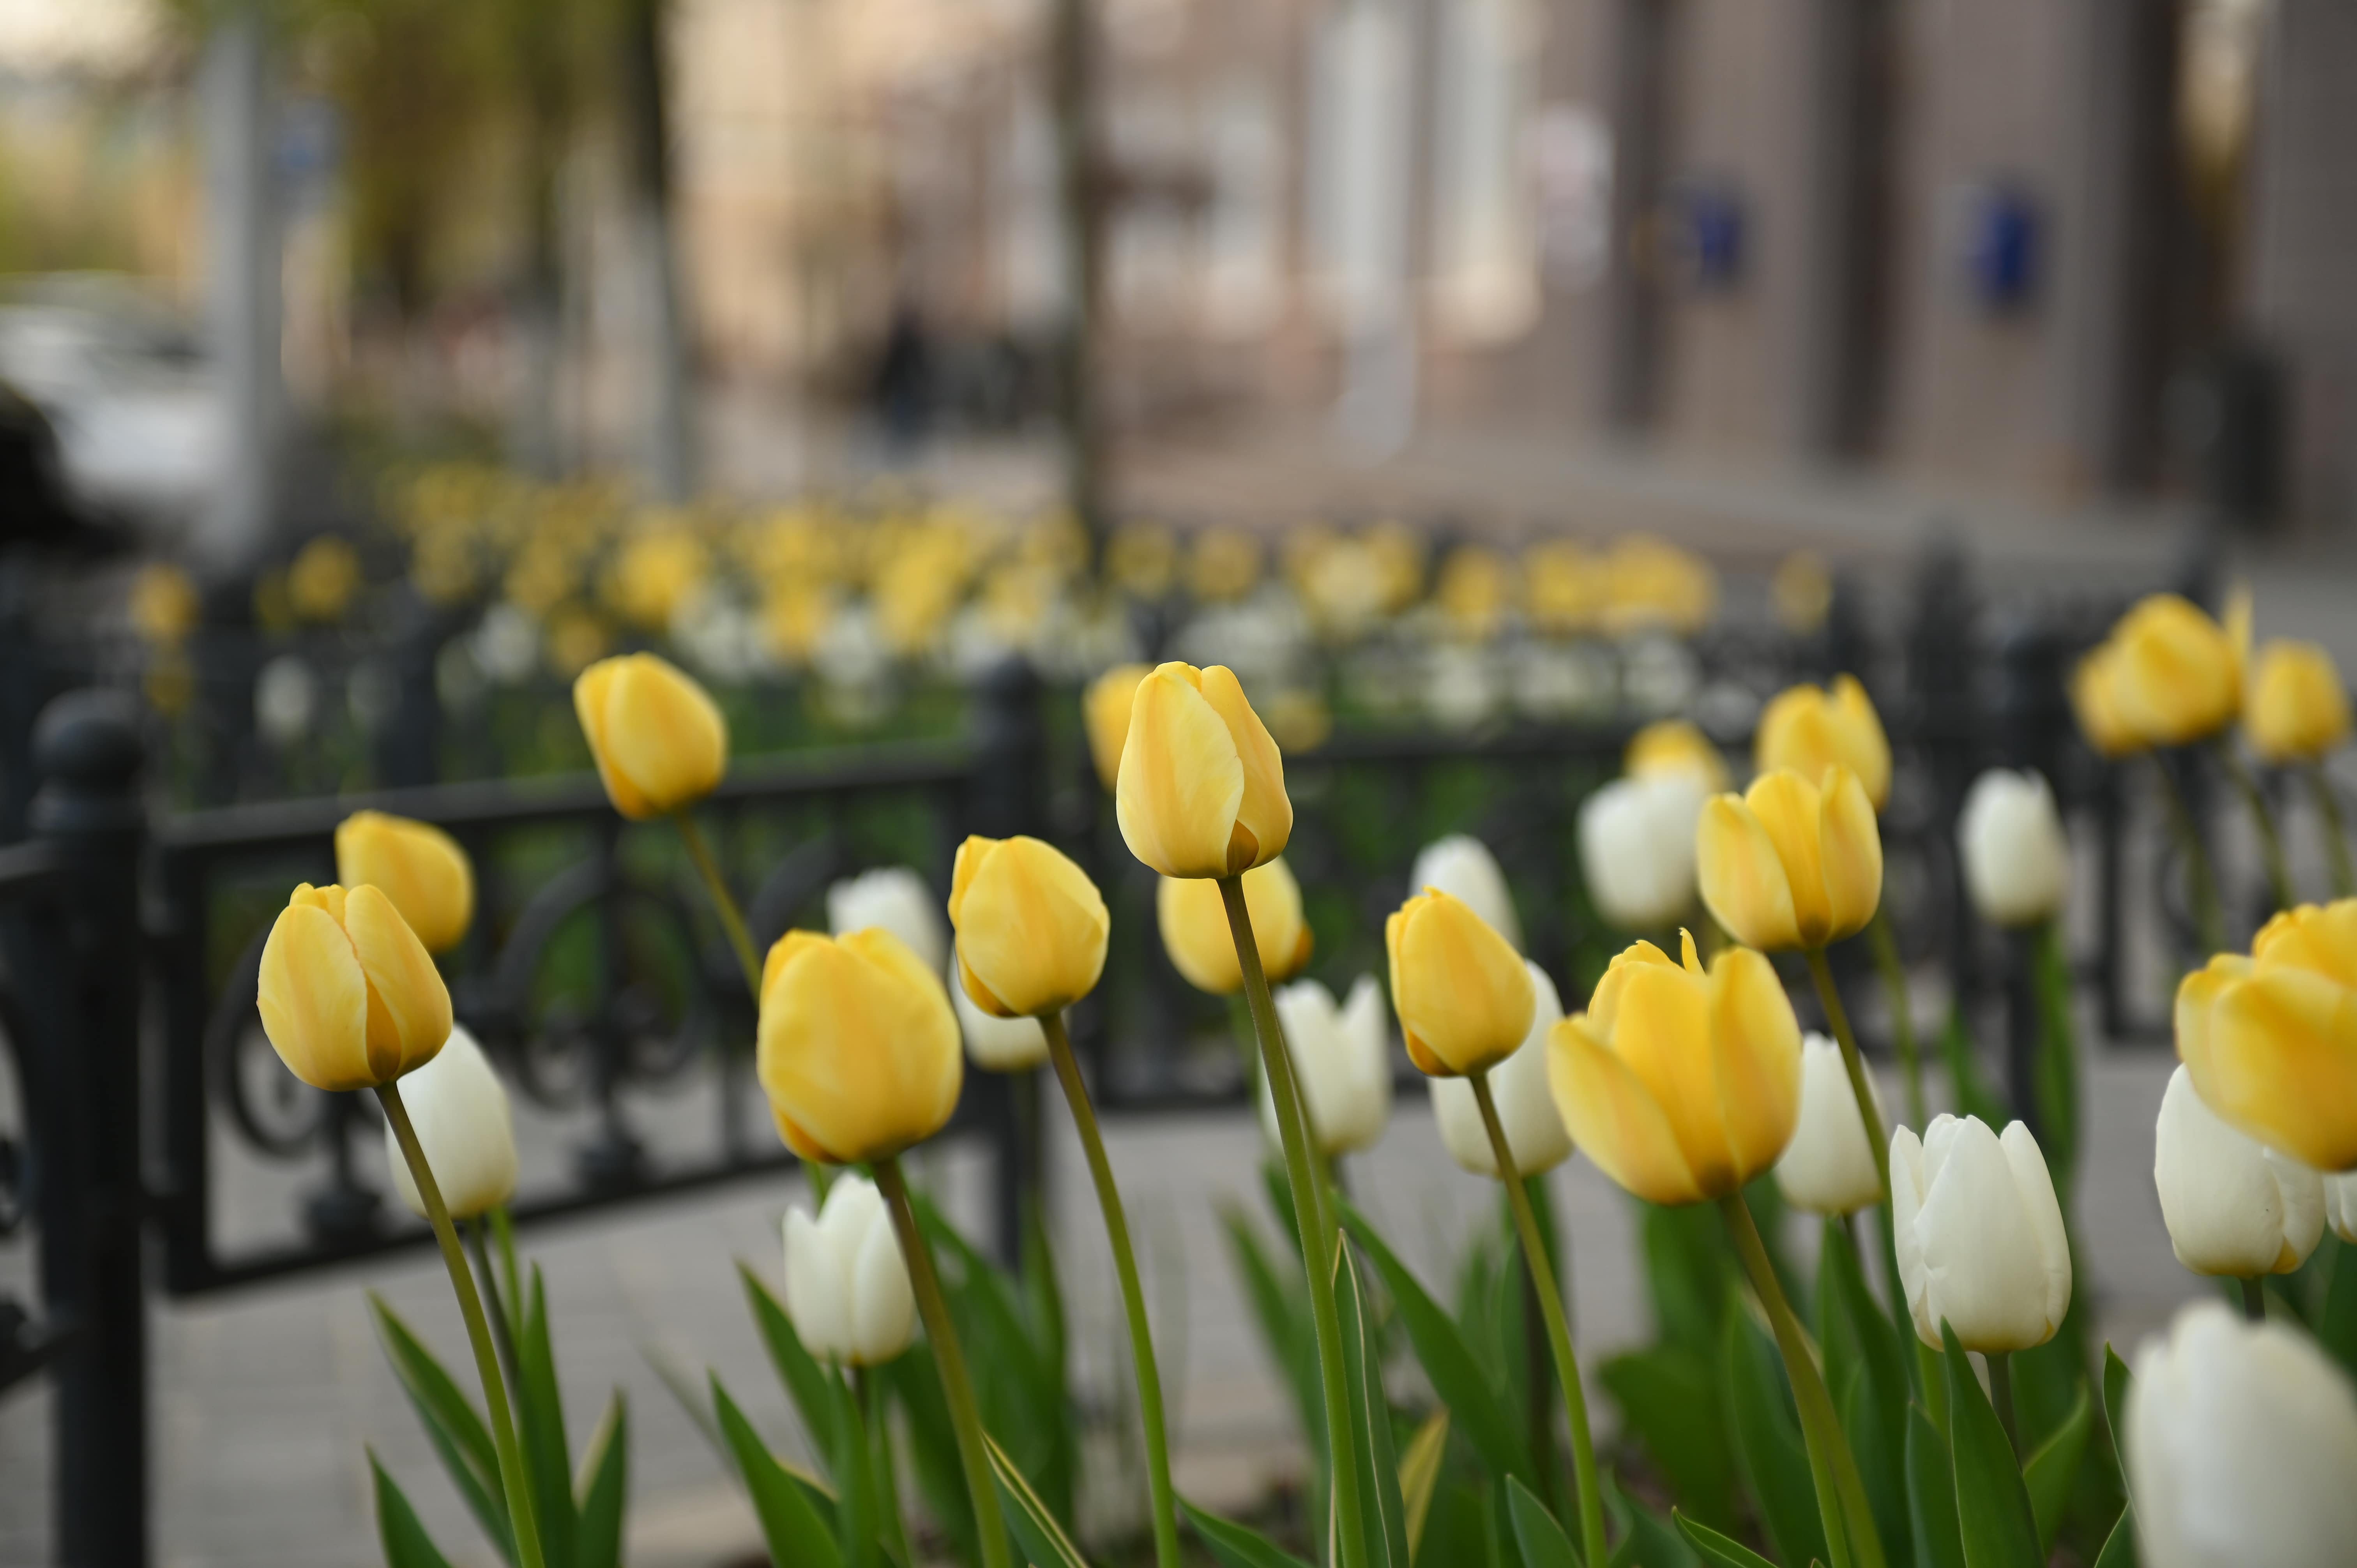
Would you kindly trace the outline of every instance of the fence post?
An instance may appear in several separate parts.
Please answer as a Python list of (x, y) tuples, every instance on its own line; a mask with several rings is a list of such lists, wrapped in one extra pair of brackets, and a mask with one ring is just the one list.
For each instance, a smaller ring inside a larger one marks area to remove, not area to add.
[(31, 804), (28, 824), (65, 862), (58, 986), (48, 1075), (56, 1122), (40, 1217), (48, 1311), (71, 1336), (55, 1364), (55, 1489), (59, 1560), (69, 1568), (143, 1568), (148, 1561), (148, 1468), (141, 1155), (140, 1026), (144, 949), (137, 886), (145, 826), (139, 785), (142, 759), (137, 710), (125, 693), (86, 690), (66, 693), (47, 706), (35, 727), (34, 756), (44, 782)]

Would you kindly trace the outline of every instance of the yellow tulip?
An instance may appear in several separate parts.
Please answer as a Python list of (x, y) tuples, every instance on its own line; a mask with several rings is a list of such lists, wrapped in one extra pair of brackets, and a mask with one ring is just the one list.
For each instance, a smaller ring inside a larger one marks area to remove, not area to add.
[(2242, 659), (2235, 629), (2222, 626), (2196, 606), (2173, 594), (2158, 594), (2142, 601), (2115, 625), (2105, 644), (2110, 652), (2106, 678), (2110, 703), (2124, 728), (2149, 746), (2178, 746), (2206, 738), (2234, 720), (2241, 703)]
[(724, 715), (699, 684), (672, 664), (651, 653), (635, 653), (599, 660), (583, 671), (574, 684), (575, 707), (610, 801), (621, 815), (639, 821), (669, 813), (707, 796), (720, 782), (727, 764), (728, 738)]
[(1624, 754), (1624, 772), (1631, 778), (1650, 778), (1684, 773), (1697, 779), (1707, 791), (1717, 792), (1729, 789), (1730, 779), (1722, 753), (1695, 725), (1684, 719), (1659, 720), (1643, 726), (1631, 739)]
[(2177, 1048), (2202, 1101), (2222, 1118), (2266, 1146), (2328, 1174), (2357, 1169), (2357, 899), (2280, 912), (2257, 934), (2251, 955), (2221, 954), (2180, 982), (2174, 1010)]
[(2261, 650), (2249, 685), (2244, 725), (2255, 749), (2265, 760), (2277, 765), (2318, 760), (2345, 741), (2352, 726), (2350, 700), (2330, 653), (2315, 643), (2272, 639)]
[(1028, 835), (998, 840), (970, 835), (956, 853), (948, 910), (955, 936), (960, 982), (971, 1000), (994, 1017), (1021, 1017), (1057, 1013), (1085, 996), (1097, 984), (1105, 959), (1110, 926), (1108, 910), (1096, 886), (1077, 865), (1053, 847)]
[(1285, 790), (1281, 754), (1231, 671), (1222, 665), (1198, 669), (1178, 661), (1161, 664), (1138, 684), (1116, 781), (1116, 813), (1125, 840), (1140, 861), (1168, 877), (1215, 877), (1235, 875), (1273, 860), (1284, 851), (1294, 815)]
[[(1157, 917), (1163, 941), (1173, 964), (1192, 985), (1211, 994), (1231, 995), (1242, 990), (1243, 978), (1220, 887), (1204, 878), (1162, 878), (1157, 894)], [(1281, 858), (1245, 873), (1241, 880), (1256, 947), (1267, 982), (1273, 985), (1296, 976), (1308, 964), (1313, 950), (1313, 933), (1305, 919), (1299, 886)]]
[(2081, 661), (2072, 677), (2069, 695), (2083, 737), (2100, 756), (2115, 759), (2146, 750), (2148, 744), (2129, 726), (2115, 698), (2117, 661), (2111, 645), (2100, 645)]
[(382, 1085), (434, 1058), (451, 1033), (453, 1019), (449, 994), (430, 957), (389, 897), (376, 887), (299, 885), (274, 924), (260, 961), (258, 1005), (265, 1034), (290, 1072), (321, 1090), (347, 1090)]
[(474, 911), (475, 887), (471, 865), (464, 850), (448, 833), (432, 824), (372, 811), (354, 812), (337, 827), (335, 840), (339, 881), (348, 887), (373, 886), (388, 897), (428, 952), (441, 952), (456, 945), (468, 930)]
[(1088, 686), (1083, 696), (1083, 718), (1092, 757), (1102, 783), (1109, 792), (1116, 788), (1122, 757), (1130, 724), (1132, 707), (1138, 685), (1151, 673), (1151, 666), (1132, 663), (1118, 665), (1107, 670)]
[(1458, 1077), (1487, 1070), (1513, 1054), (1525, 1038), (1536, 1001), (1528, 970), (1517, 950), (1464, 902), (1447, 893), (1429, 888), (1410, 897), (1386, 922), (1385, 934), (1394, 1001), (1412, 1062), (1429, 1077)]
[(930, 1136), (947, 1122), (960, 1099), (963, 1068), (960, 1031), (945, 989), (904, 943), (878, 927), (837, 939), (792, 930), (770, 949), (762, 972), (756, 1069), (783, 1142), (804, 1158), (846, 1165), (886, 1158)]
[(1855, 773), (1878, 813), (1887, 803), (1891, 783), (1892, 761), (1889, 745), (1874, 706), (1861, 683), (1849, 674), (1837, 675), (1829, 691), (1803, 683), (1788, 688), (1769, 703), (1760, 721), (1755, 747), (1761, 771), (1790, 768), (1810, 781), (1820, 781), (1828, 767), (1839, 764)]
[(1760, 776), (1743, 797), (1726, 792), (1706, 801), (1696, 832), (1697, 872), (1704, 901), (1718, 923), (1745, 945), (1769, 951), (1820, 947), (1862, 929), (1878, 907), (1883, 871), (1878, 823), (1865, 790), (1853, 771), (1836, 763), (1824, 773), (1823, 789), (1792, 769), (1780, 769)]
[(1555, 1026), (1548, 1041), (1549, 1087), (1574, 1141), (1613, 1180), (1635, 1196), (1657, 1204), (1687, 1204), (1726, 1196), (1775, 1165), (1792, 1137), (1799, 1116), (1803, 1040), (1788, 999), (1767, 958), (1740, 946), (1722, 950), (1705, 971), (1690, 935), (1682, 932), (1682, 965), (1650, 942), (1640, 941), (1613, 959), (1587, 1011)]

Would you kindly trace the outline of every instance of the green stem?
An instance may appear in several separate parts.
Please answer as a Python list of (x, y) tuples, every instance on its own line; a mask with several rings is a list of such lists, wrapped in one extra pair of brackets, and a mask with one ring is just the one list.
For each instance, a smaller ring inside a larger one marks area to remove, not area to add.
[(1864, 1067), (1862, 1056), (1823, 948), (1803, 950), (1813, 985), (1843, 1057), (1845, 1069), (1872, 1150), (1879, 1178), (1883, 1208), (1889, 1208), (1889, 1139)]
[(2214, 748), (2226, 774), (2243, 798), (2258, 833), (2270, 889), (2277, 910), (2293, 908), (2298, 900), (2274, 817), (2255, 779), (2244, 766), (2230, 739), (2222, 735)]
[(1163, 1568), (1178, 1568), (1180, 1552), (1162, 1389), (1146, 1310), (1123, 1202), (1103, 1144), (1099, 1125), (1060, 1015), (1052, 1013), (1039, 1016), (1058, 1079), (1072, 1114), (1096, 1191), (1115, 1265), (1129, 1335), (1145, 1438), (1157, 1563)]
[(513, 1322), (501, 1299), (500, 1289), (487, 1243), (488, 1226), (479, 1218), (470, 1224), (467, 1235), (480, 1278), (481, 1290), (487, 1301), (491, 1334), (499, 1359), (517, 1402), (522, 1401), (522, 1375), (514, 1340)]
[(984, 1568), (1013, 1568), (981, 1418), (961, 1347), (928, 1248), (922, 1237), (897, 1156), (888, 1155), (871, 1162), (875, 1179), (889, 1208), (942, 1384), (975, 1520)]
[(2174, 835), (2187, 858), (2189, 887), (2200, 942), (2204, 953), (2214, 953), (2225, 947), (2224, 924), (2215, 880), (2197, 824), (2169, 766), (2156, 754), (2154, 766), (2162, 782), (2164, 801)]
[(2264, 1323), (2266, 1317), (2264, 1284), (2257, 1277), (2245, 1277), (2239, 1280), (2243, 1307), (2246, 1319), (2255, 1323)]
[(850, 1372), (855, 1397), (860, 1408), (870, 1445), (872, 1466), (877, 1480), (878, 1500), (888, 1538), (899, 1563), (909, 1564), (916, 1561), (910, 1548), (900, 1507), (894, 1455), (889, 1428), (889, 1410), (884, 1400), (882, 1380), (867, 1370), (855, 1369)]
[(1928, 1125), (1928, 1112), (1922, 1084), (1908, 983), (1893, 930), (1882, 908), (1878, 907), (1867, 928), (1868, 941), (1888, 993), (1893, 1018), (1893, 1036), (1903, 1076), (1910, 1124), (1920, 1128)]
[(1484, 1069), (1468, 1076), (1490, 1140), (1501, 1183), (1505, 1188), (1548, 1337), (1569, 1421), (1579, 1508), (1584, 1562), (1596, 1565), (1607, 1561), (1601, 1495), (1583, 1386), (1559, 1292), (1530, 1201), (1513, 1160)]
[(1726, 1224), (1774, 1334), (1792, 1384), (1833, 1568), (1884, 1568), (1884, 1555), (1856, 1463), (1807, 1339), (1784, 1296), (1751, 1214), (1738, 1190), (1717, 1200)]
[(388, 1080), (375, 1090), (421, 1197), (454, 1289), (474, 1355), (490, 1416), (495, 1450), (521, 1568), (546, 1568), (533, 1499), (499, 1362), (483, 1307), (452, 1220), (395, 1083)]
[(1987, 1369), (1992, 1402), (2018, 1466), (2024, 1458), (2018, 1430), (2010, 1369), (2009, 1352), (1984, 1352), (1984, 1358)]
[(1218, 878), (1275, 1107), (1304, 1260), (1326, 1409), (1334, 1514), (1339, 1529), (1338, 1568), (1366, 1568), (1369, 1559), (1360, 1500), (1356, 1445), (1350, 1418), (1340, 1329), (1333, 1286), (1336, 1236), (1313, 1166), (1303, 1101), (1261, 963), (1239, 875)]
[(2310, 764), (2305, 771), (2325, 828), (2328, 858), (2335, 896), (2339, 898), (2357, 897), (2357, 869), (2352, 869), (2351, 853), (2346, 840), (2338, 797), (2324, 765), (2320, 761)]

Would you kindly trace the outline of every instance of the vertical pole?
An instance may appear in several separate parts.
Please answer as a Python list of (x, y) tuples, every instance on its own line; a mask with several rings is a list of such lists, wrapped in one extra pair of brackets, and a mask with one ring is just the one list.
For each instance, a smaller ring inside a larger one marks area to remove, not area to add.
[(1054, 0), (1051, 21), (1049, 93), (1057, 148), (1061, 239), (1067, 287), (1066, 316), (1060, 337), (1057, 393), (1065, 438), (1066, 501), (1088, 532), (1092, 568), (1100, 563), (1108, 520), (1104, 493), (1104, 435), (1097, 381), (1097, 329), (1101, 313), (1105, 191), (1095, 147), (1096, 51), (1088, 0)]
[(1615, 0), (1608, 76), (1601, 87), (1611, 122), (1613, 157), (1609, 253), (1606, 278), (1609, 343), (1601, 362), (1606, 381), (1600, 390), (1605, 424), (1626, 433), (1642, 429), (1653, 413), (1660, 328), (1663, 239), (1659, 209), (1664, 156), (1670, 19), (1665, 0)]
[(46, 1076), (57, 1097), (52, 1163), (41, 1216), (48, 1313), (72, 1336), (55, 1365), (55, 1483), (59, 1561), (68, 1568), (142, 1568), (148, 1562), (146, 1361), (142, 1240), (145, 1203), (141, 1167), (139, 865), (144, 837), (138, 715), (133, 699), (120, 693), (81, 690), (50, 703), (35, 727), (34, 756), (45, 783), (32, 803), (29, 826), (63, 858), (60, 991)]
[(259, 3), (223, 5), (206, 44), (200, 81), (208, 209), (210, 313), (230, 441), (221, 470), (223, 479), (190, 539), (196, 553), (215, 569), (233, 569), (246, 563), (264, 544), (273, 525), (284, 392), (280, 354), (282, 244), (273, 172), (275, 122), (267, 23)]
[(690, 496), (694, 479), (688, 349), (673, 226), (673, 192), (667, 132), (667, 103), (662, 22), (664, 0), (626, 0), (620, 65), (631, 211), (643, 267), (651, 407), (648, 409), (647, 466), (650, 489), (663, 501), (683, 501)]

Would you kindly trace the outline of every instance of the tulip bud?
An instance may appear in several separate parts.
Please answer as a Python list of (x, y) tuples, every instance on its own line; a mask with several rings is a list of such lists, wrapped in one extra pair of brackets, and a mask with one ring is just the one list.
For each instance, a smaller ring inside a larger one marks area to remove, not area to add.
[[(1162, 878), (1157, 897), (1157, 919), (1164, 944), (1174, 966), (1196, 988), (1216, 995), (1233, 995), (1243, 988), (1242, 972), (1221, 888), (1206, 879)], [(1298, 974), (1311, 958), (1315, 937), (1305, 918), (1299, 886), (1281, 858), (1243, 874), (1242, 882), (1256, 949), (1266, 981), (1273, 985)]]
[(1892, 774), (1891, 750), (1877, 713), (1862, 684), (1851, 674), (1837, 675), (1829, 692), (1806, 683), (1790, 687), (1770, 702), (1759, 723), (1754, 749), (1762, 772), (1789, 768), (1811, 782), (1820, 782), (1827, 768), (1838, 765), (1854, 772), (1877, 812), (1888, 803)]
[(2357, 898), (2280, 912), (2256, 935), (2250, 958), (2222, 953), (2180, 982), (2175, 1005), (2176, 1047), (2202, 1101), (2230, 1123), (2268, 1147), (2321, 1172), (2357, 1170), (2357, 1053), (2350, 1050), (2350, 1019), (2357, 1017)]
[(1585, 1011), (1555, 1026), (1548, 1039), (1549, 1082), (1556, 1107), (1574, 1141), (1618, 1186), (1650, 1202), (1677, 1206), (1723, 1197), (1773, 1165), (1792, 1138), (1799, 1109), (1802, 1037), (1786, 993), (1764, 955), (1741, 947), (1724, 950), (1705, 971), (1690, 935), (1681, 932), (1682, 963), (1644, 940), (1615, 956)]
[(430, 957), (384, 893), (374, 887), (313, 886), (303, 883), (276, 918), (264, 946), (259, 972), (258, 1005), (266, 1036), (290, 1071), (312, 1087), (331, 1091), (371, 1088), (393, 1080), (429, 1061), (450, 1035), (453, 1020), (448, 993)]
[[(1797, 1122), (1791, 1143), (1775, 1166), (1776, 1179), (1787, 1200), (1800, 1208), (1825, 1215), (1847, 1215), (1882, 1202), (1882, 1179), (1840, 1048), (1827, 1036), (1812, 1032), (1803, 1041), (1801, 1090)], [(1879, 1114), (1880, 1098), (1870, 1077), (1867, 1087)]]
[(1611, 924), (1629, 931), (1660, 931), (1691, 910), (1695, 896), (1695, 829), (1706, 794), (1699, 778), (1681, 771), (1648, 779), (1629, 778), (1610, 782), (1587, 796), (1577, 815), (1580, 852), (1587, 889), (1598, 909)]
[(1958, 843), (1964, 881), (1975, 906), (1984, 919), (2003, 928), (2037, 924), (2061, 914), (2068, 894), (2070, 843), (2045, 779), (2036, 772), (1993, 768), (1982, 773), (1973, 785), (1958, 821)]
[(2352, 727), (2350, 700), (2330, 653), (2317, 643), (2271, 639), (2260, 651), (2247, 693), (2244, 726), (2255, 750), (2267, 762), (2277, 765), (2318, 760), (2344, 742)]
[[(1550, 1170), (1568, 1157), (1574, 1146), (1547, 1082), (1547, 1037), (1563, 1015), (1557, 988), (1543, 970), (1524, 960), (1535, 1000), (1531, 1023), (1523, 1039), (1512, 1054), (1489, 1070), (1488, 1083), (1516, 1171), (1525, 1176)], [(1471, 1085), (1460, 1078), (1435, 1078), (1429, 1085), (1432, 1105), (1445, 1147), (1458, 1165), (1469, 1173), (1495, 1179), (1498, 1174), (1494, 1152)]]
[(1096, 886), (1074, 862), (1044, 842), (1025, 835), (999, 841), (971, 835), (957, 851), (948, 909), (955, 931), (960, 979), (969, 996), (984, 1012), (1003, 1017), (1034, 1016), (1060, 1012), (1092, 991), (1103, 968), (1110, 929), (1109, 912)]
[(1109, 791), (1115, 790), (1137, 687), (1152, 671), (1152, 667), (1140, 664), (1121, 664), (1109, 669), (1088, 685), (1083, 697), (1083, 719), (1092, 761), (1103, 785)]
[(2067, 1236), (2048, 1167), (2034, 1137), (2021, 1122), (2009, 1122), (2001, 1138), (1979, 1120), (1943, 1114), (1934, 1118), (1922, 1138), (1902, 1125), (1892, 1133), (1889, 1163), (1895, 1247), (1900, 1273), (1916, 1330), (1925, 1345), (1939, 1346), (1944, 1320), (1966, 1349), (1996, 1354), (2044, 1344), (2060, 1326), (2070, 1302), (2072, 1273)]
[[(443, 1047), (430, 1060), (400, 1079), (401, 1098), (448, 1214), (454, 1219), (475, 1218), (509, 1201), (518, 1181), (518, 1162), (509, 1096), (483, 1050), (467, 1029), (454, 1025)], [(390, 1123), (384, 1132), (392, 1183), (406, 1208), (423, 1219), (426, 1214), (423, 1199)]]
[[(1273, 997), (1306, 1108), (1311, 1141), (1320, 1153), (1333, 1156), (1369, 1148), (1381, 1137), (1389, 1115), (1392, 1097), (1387, 1014), (1382, 988), (1372, 975), (1361, 975), (1353, 984), (1346, 1004), (1338, 1006), (1330, 992), (1317, 980), (1302, 981), (1277, 990)], [(1281, 1141), (1273, 1097), (1264, 1075), (1258, 1098), (1264, 1128), (1272, 1144)]]
[(444, 951), (457, 944), (471, 922), (475, 894), (472, 868), (464, 850), (444, 831), (430, 824), (371, 811), (361, 811), (345, 819), (334, 832), (339, 880), (343, 886), (373, 886), (385, 895), (429, 953)]
[(906, 865), (875, 868), (831, 885), (825, 894), (830, 930), (838, 937), (864, 929), (879, 928), (889, 931), (934, 972), (942, 972), (950, 959), (950, 938), (943, 926), (940, 902), (922, 876)]
[(2357, 1172), (2321, 1176), (2326, 1219), (2335, 1234), (2344, 1242), (2357, 1243)]
[(1518, 951), (1523, 947), (1523, 931), (1504, 874), (1489, 847), (1476, 837), (1461, 833), (1448, 835), (1427, 844), (1418, 853), (1407, 884), (1413, 889), (1437, 889), (1461, 901)]
[(1435, 887), (1411, 897), (1387, 918), (1385, 932), (1392, 991), (1412, 1062), (1429, 1077), (1460, 1076), (1487, 1069), (1508, 1058), (1526, 1036), (1535, 1001), (1527, 969), (1515, 950), (1463, 901)]
[(2148, 749), (2148, 743), (2130, 727), (2116, 698), (2118, 661), (2115, 650), (2106, 644), (2094, 649), (2079, 663), (2070, 682), (2070, 698), (2082, 732), (2091, 747), (2106, 759), (2115, 759)]
[(2289, 1272), (2304, 1262), (2320, 1240), (2324, 1220), (2324, 1189), (2318, 1173), (2280, 1155), (2230, 1126), (2201, 1102), (2186, 1067), (2179, 1065), (2166, 1088), (2157, 1123), (2154, 1172), (2162, 1214), (2179, 1262), (2199, 1274), (2244, 1278)]
[(2209, 1300), (2181, 1308), (2166, 1338), (2148, 1339), (2137, 1355), (2121, 1425), (2139, 1558), (2147, 1568), (2335, 1568), (2347, 1563), (2357, 1525), (2357, 1400), (2345, 1374), (2306, 1336), (2280, 1324), (2245, 1324), (2222, 1304)]
[(1722, 792), (1729, 787), (1729, 777), (1723, 756), (1697, 726), (1684, 719), (1658, 720), (1642, 727), (1631, 739), (1624, 754), (1624, 773), (1631, 778), (1651, 779), (1674, 773), (1695, 777), (1708, 793)]
[(967, 1055), (974, 1066), (989, 1071), (1014, 1072), (1034, 1068), (1048, 1060), (1049, 1049), (1044, 1031), (1038, 1018), (1025, 1016), (1000, 1018), (985, 1012), (967, 993), (952, 960), (947, 986), (965, 1044)]
[(762, 972), (756, 1070), (784, 1142), (799, 1155), (834, 1164), (860, 1163), (889, 1156), (931, 1135), (946, 1122), (957, 1104), (963, 1074), (958, 1027), (942, 984), (899, 939), (878, 928), (836, 939), (791, 930), (770, 949)]
[(1696, 832), (1696, 864), (1702, 896), (1711, 914), (1738, 942), (1767, 951), (1821, 947), (1865, 928), (1878, 906), (1883, 869), (1878, 828), (1869, 799), (1855, 775), (1839, 764), (1826, 769), (1822, 789), (1791, 769), (1770, 772), (1755, 780), (1745, 795), (1721, 794), (1706, 802)]
[(2109, 712), (2108, 724), (2147, 746), (2177, 746), (2205, 739), (2233, 721), (2241, 705), (2242, 655), (2236, 636), (2191, 603), (2173, 594), (2156, 594), (2140, 602), (2115, 625), (2104, 645), (2096, 696)]
[(1281, 755), (1230, 670), (1168, 662), (1159, 666), (1137, 685), (1116, 782), (1116, 814), (1125, 840), (1138, 859), (1168, 877), (1216, 877), (1235, 875), (1276, 858), (1289, 839), (1294, 814), (1284, 786)]
[(836, 1176), (815, 1220), (802, 1208), (789, 1209), (784, 1222), (785, 1310), (805, 1348), (819, 1360), (858, 1368), (875, 1367), (894, 1359), (914, 1341), (917, 1314), (910, 1281), (885, 1200), (870, 1179), (848, 1171)]
[(576, 713), (611, 804), (625, 818), (643, 820), (670, 813), (705, 797), (718, 785), (726, 768), (728, 740), (725, 718), (702, 687), (690, 677), (652, 653), (636, 653), (597, 660), (581, 671), (573, 687)]

